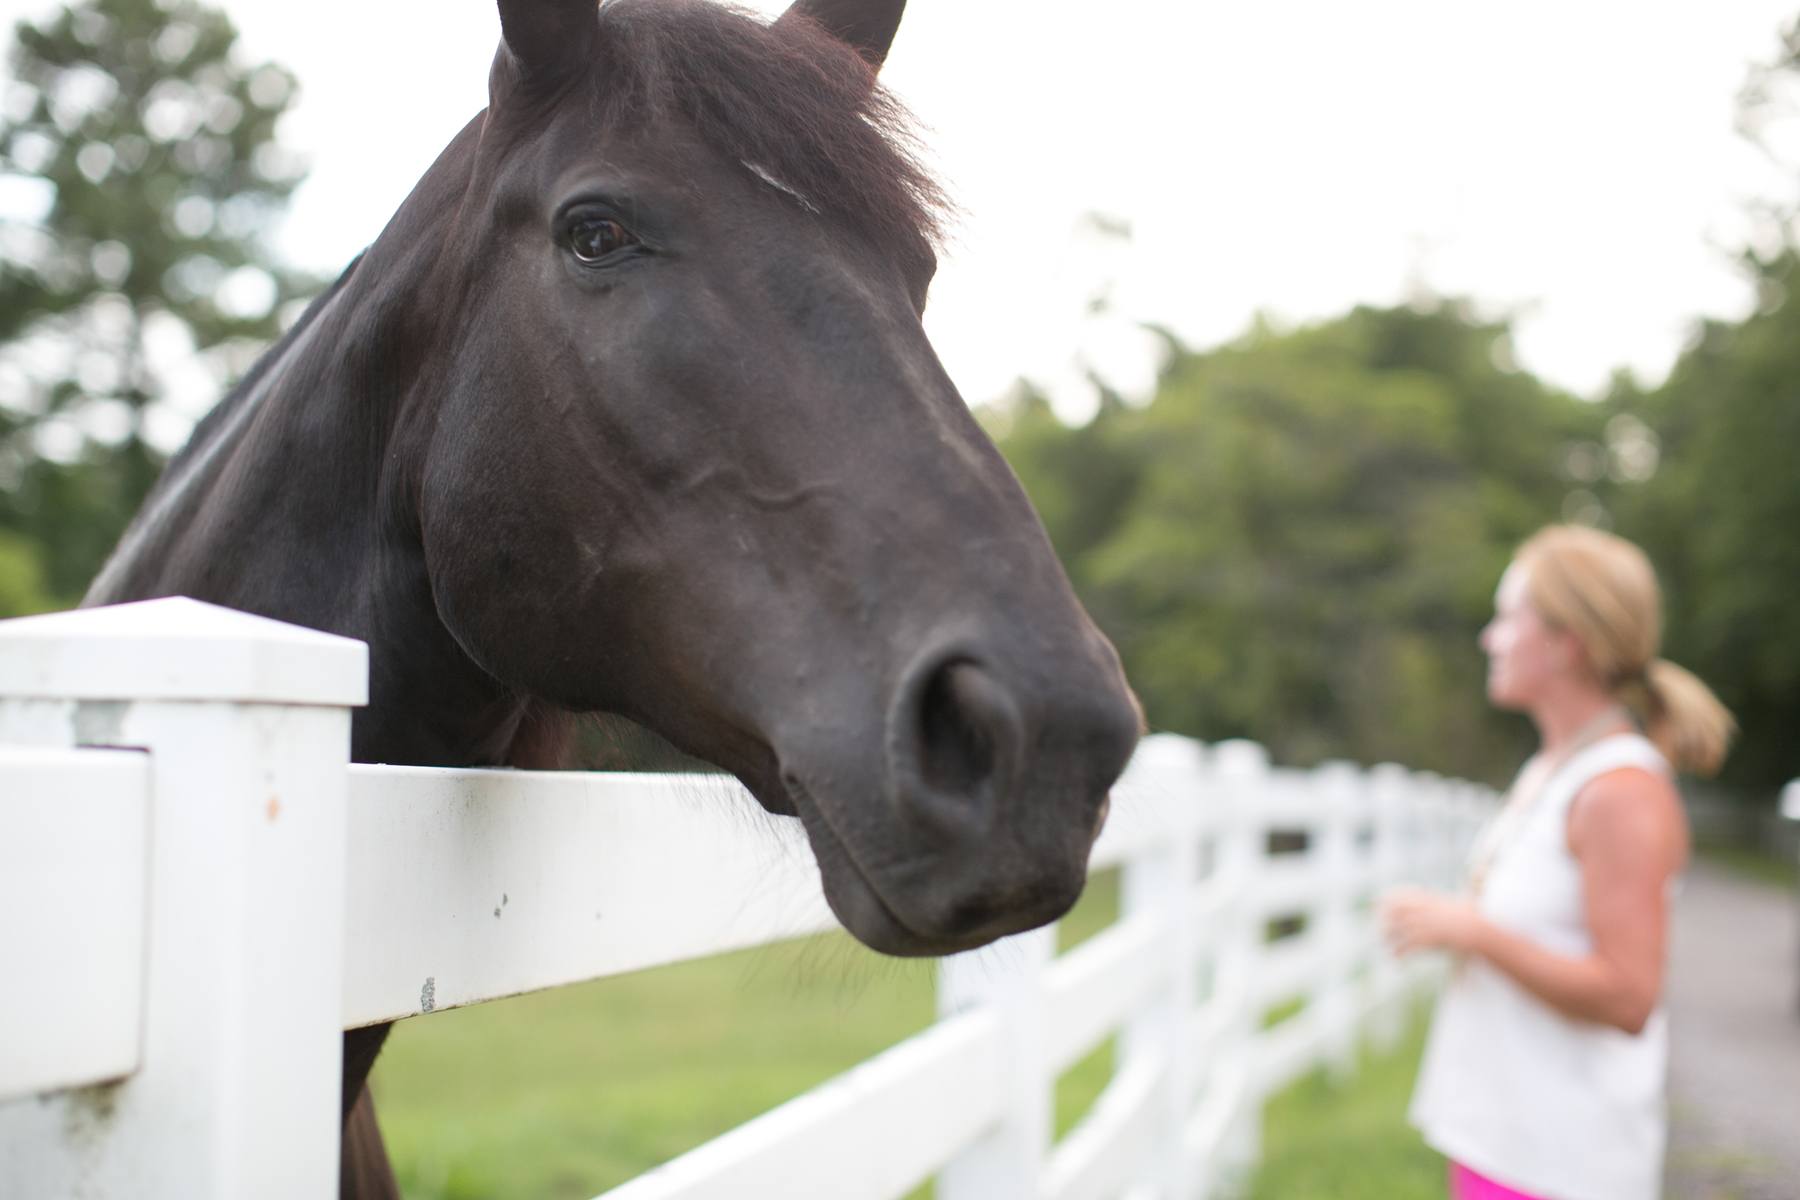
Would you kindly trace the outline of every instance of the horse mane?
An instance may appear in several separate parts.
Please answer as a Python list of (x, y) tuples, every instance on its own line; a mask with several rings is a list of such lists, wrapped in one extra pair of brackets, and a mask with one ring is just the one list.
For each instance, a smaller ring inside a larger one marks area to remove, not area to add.
[(923, 164), (915, 120), (855, 51), (810, 19), (790, 16), (770, 25), (739, 8), (706, 0), (611, 0), (600, 8), (599, 60), (591, 77), (604, 128), (681, 117), (716, 151), (772, 178), (815, 211), (861, 232), (885, 252), (915, 254), (943, 243), (952, 210), (943, 188)]

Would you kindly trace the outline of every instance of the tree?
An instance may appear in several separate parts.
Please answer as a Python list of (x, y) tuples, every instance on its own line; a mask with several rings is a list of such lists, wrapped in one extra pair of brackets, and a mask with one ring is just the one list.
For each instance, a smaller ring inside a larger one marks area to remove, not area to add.
[(1597, 438), (1599, 412), (1506, 366), (1507, 329), (1445, 303), (1431, 310), (1362, 308), (1334, 321), (1287, 333), (1260, 326), (1233, 344), (1203, 354), (1175, 348), (1153, 399), (1141, 409), (1110, 405), (1087, 427), (1067, 430), (1028, 398), (998, 423), (1002, 446), (1031, 492), (1084, 600), (1117, 644), (1154, 727), (1205, 737), (1254, 736), (1288, 763), (1340, 756), (1502, 778), (1522, 757), (1525, 727), (1487, 709), (1477, 639), (1501, 568), (1524, 536), (1560, 515), (1576, 481), (1570, 467)]
[(1794, 186), (1787, 197), (1754, 208), (1757, 244), (1742, 253), (1742, 265), (1761, 298), (1757, 309), (1741, 322), (1704, 322), (1662, 386), (1650, 392), (1619, 386), (1608, 402), (1617, 422), (1638, 423), (1655, 467), (1617, 496), (1621, 530), (1644, 544), (1658, 565), (1667, 591), (1667, 654), (1709, 681), (1738, 718), (1742, 734), (1726, 763), (1724, 779), (1748, 797), (1771, 799), (1782, 784), (1800, 773), (1800, 606), (1794, 601), (1794, 581), (1800, 578), (1800, 184), (1794, 137), (1800, 130), (1800, 24), (1799, 17), (1786, 28), (1774, 58), (1753, 70), (1740, 102), (1739, 128), (1767, 151)]
[[(1771, 160), (1779, 172), (1796, 185), (1800, 185), (1800, 162), (1794, 156), (1795, 139), (1800, 136), (1800, 15), (1782, 32), (1776, 53), (1769, 61), (1753, 66), (1738, 99), (1737, 131)], [(1790, 187), (1787, 195), (1750, 204), (1750, 214), (1759, 224), (1758, 236), (1763, 242), (1791, 250), (1800, 238), (1800, 186)]]
[(1800, 775), (1800, 605), (1795, 602), (1794, 582), (1800, 579), (1800, 323), (1800, 260), (1792, 250), (1754, 267), (1772, 303), (1739, 324), (1708, 323), (1658, 391), (1640, 397), (1616, 396), (1613, 406), (1645, 421), (1656, 434), (1661, 459), (1656, 473), (1620, 501), (1622, 530), (1644, 543), (1667, 581), (1668, 656), (1690, 667), (1713, 685), (1738, 719), (1743, 735), (1727, 761), (1725, 778), (1749, 792), (1772, 797), (1783, 781)]
[[(193, 415), (248, 364), (277, 330), (286, 304), (315, 283), (277, 266), (259, 237), (302, 175), (275, 142), (275, 125), (294, 97), (294, 78), (279, 66), (240, 62), (234, 27), (224, 15), (193, 0), (81, 0), (37, 24), (18, 24), (0, 122), (0, 171), (13, 195), (37, 195), (38, 213), (0, 213), (0, 523), (15, 584), (33, 569), (42, 576), (40, 599), (74, 600), (160, 471), (163, 452), (179, 441)], [(26, 604), (2, 588), (0, 605)]]

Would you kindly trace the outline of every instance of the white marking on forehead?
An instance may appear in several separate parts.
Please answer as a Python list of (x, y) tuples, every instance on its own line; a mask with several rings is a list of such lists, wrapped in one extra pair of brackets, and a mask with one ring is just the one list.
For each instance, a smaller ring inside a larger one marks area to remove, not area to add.
[(821, 210), (805, 195), (778, 178), (761, 165), (744, 160), (739, 160), (743, 166), (769, 186), (793, 198), (811, 213), (818, 215)]

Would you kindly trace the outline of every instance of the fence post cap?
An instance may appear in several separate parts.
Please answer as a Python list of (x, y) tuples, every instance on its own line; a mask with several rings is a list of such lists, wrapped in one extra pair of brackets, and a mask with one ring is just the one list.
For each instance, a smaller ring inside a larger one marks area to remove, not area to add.
[(1131, 764), (1133, 768), (1159, 770), (1196, 770), (1204, 760), (1205, 750), (1199, 742), (1182, 735), (1166, 733), (1153, 733), (1141, 738), (1135, 750)]
[(1217, 768), (1224, 774), (1254, 774), (1268, 769), (1270, 760), (1267, 750), (1260, 744), (1244, 739), (1231, 739), (1216, 743), (1212, 747), (1212, 757)]
[(1360, 780), (1366, 772), (1357, 763), (1342, 759), (1327, 759), (1317, 764), (1313, 769), (1315, 775), (1321, 778), (1336, 780)]
[(297, 626), (180, 596), (0, 621), (0, 696), (14, 698), (92, 700), (165, 700), (356, 706), (367, 704), (367, 647), (363, 642)]

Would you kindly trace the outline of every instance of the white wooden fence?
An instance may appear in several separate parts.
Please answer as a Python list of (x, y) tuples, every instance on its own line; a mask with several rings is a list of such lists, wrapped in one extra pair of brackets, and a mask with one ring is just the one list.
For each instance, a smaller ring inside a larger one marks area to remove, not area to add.
[[(0, 1195), (324, 1200), (336, 1194), (340, 1030), (834, 928), (802, 836), (718, 777), (459, 771), (348, 765), (350, 709), (366, 700), (363, 644), (175, 598), (0, 623)], [(939, 1023), (837, 1079), (606, 1195), (612, 1200), (784, 1197), (890, 1198), (935, 1175), (941, 1200), (1218, 1196), (1254, 1162), (1263, 1097), (1320, 1062), (1347, 1071), (1362, 1032), (1391, 1033), (1405, 995), (1430, 977), (1379, 952), (1369, 899), (1391, 881), (1446, 882), (1491, 798), (1482, 790), (1391, 767), (1272, 770), (1256, 745), (1148, 738), (1121, 784), (1093, 865), (1123, 867), (1119, 921), (1058, 958), (1048, 929), (942, 962)], [(1077, 1129), (1053, 1144), (1051, 1105), (1057, 1075), (1117, 1033), (1112, 1081)]]

